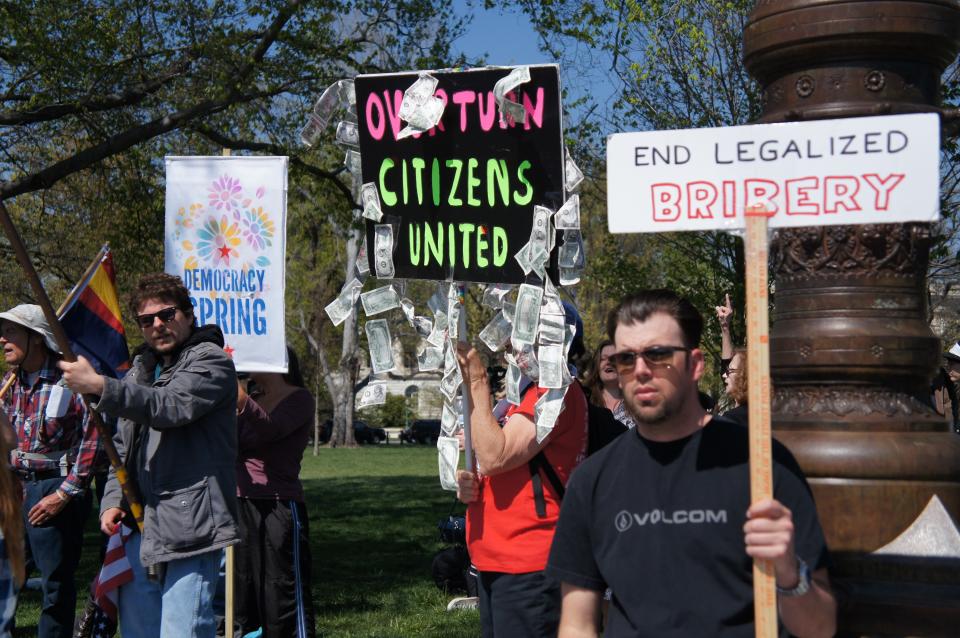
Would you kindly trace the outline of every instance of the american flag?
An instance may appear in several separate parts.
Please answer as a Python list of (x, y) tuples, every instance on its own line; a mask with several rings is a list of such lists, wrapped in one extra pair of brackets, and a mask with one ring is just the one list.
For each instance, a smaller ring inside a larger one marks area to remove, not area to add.
[(99, 573), (91, 585), (91, 596), (79, 621), (75, 633), (75, 638), (111, 638), (116, 634), (118, 622), (118, 587), (133, 580), (133, 573), (125, 552), (124, 543), (132, 531), (121, 524), (109, 537), (103, 564)]

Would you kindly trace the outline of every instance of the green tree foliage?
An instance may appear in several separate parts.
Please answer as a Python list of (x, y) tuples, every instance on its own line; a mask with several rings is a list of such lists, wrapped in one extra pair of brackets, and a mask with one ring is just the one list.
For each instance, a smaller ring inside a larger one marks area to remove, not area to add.
[[(729, 126), (749, 123), (761, 113), (759, 88), (742, 65), (742, 31), (755, 0), (602, 0), (584, 3), (572, 0), (485, 0), (485, 7), (519, 7), (536, 27), (542, 48), (560, 62), (565, 84), (598, 91), (568, 104), (568, 144), (590, 180), (582, 200), (589, 271), (577, 294), (587, 317), (587, 338), (599, 337), (606, 311), (624, 293), (643, 287), (666, 285), (687, 294), (709, 319), (715, 317), (713, 309), (729, 291), (735, 310), (734, 339), (743, 340), (743, 252), (741, 239), (724, 233), (698, 233), (611, 236), (606, 233), (605, 136), (611, 132)], [(930, 274), (935, 283), (933, 304), (947, 302), (960, 271), (957, 206), (960, 158), (955, 142), (947, 143), (943, 158), (943, 218), (932, 254)], [(944, 76), (944, 104), (956, 104), (960, 96), (960, 77), (955, 63)], [(719, 351), (719, 328), (716, 321), (708, 319), (704, 342), (708, 350)], [(719, 390), (719, 379), (712, 374), (707, 378)], [(603, 85), (613, 82), (612, 94)]]
[[(61, 300), (105, 240), (113, 246), (121, 296), (141, 273), (163, 268), (164, 203), (163, 162), (164, 155), (219, 155), (225, 147), (238, 152), (290, 156), (288, 212), (288, 325), (314, 390), (328, 398), (353, 396), (357, 365), (356, 322), (340, 329), (331, 329), (322, 310), (343, 284), (356, 227), (350, 181), (342, 171), (343, 151), (333, 145), (333, 130), (312, 150), (302, 147), (297, 136), (318, 93), (337, 79), (368, 73), (445, 66), (464, 62), (449, 58), (450, 43), (462, 32), (463, 24), (441, 0), (218, 0), (212, 3), (189, 0), (75, 0), (16, 0), (0, 4), (0, 197), (10, 212), (55, 305)], [(4, 239), (0, 244), (0, 305), (9, 306), (32, 297)], [(340, 401), (334, 441), (352, 444), (352, 402)], [(127, 333), (135, 346), (140, 332), (126, 316)]]
[[(741, 239), (727, 233), (680, 233), (649, 235), (609, 235), (606, 224), (605, 135), (615, 131), (669, 129), (745, 124), (760, 113), (758, 88), (741, 66), (741, 32), (751, 0), (630, 0), (583, 3), (565, 0), (542, 3), (529, 0), (487, 0), (487, 6), (517, 6), (527, 14), (539, 34), (542, 47), (559, 62), (567, 85), (606, 73), (605, 81), (614, 83), (613, 97), (605, 101), (600, 97), (609, 90), (593, 81), (598, 93), (567, 104), (568, 144), (588, 178), (581, 200), (588, 266), (584, 281), (575, 294), (584, 313), (588, 346), (604, 336), (606, 314), (619, 298), (632, 291), (649, 287), (671, 287), (688, 296), (708, 318), (703, 344), (709, 352), (719, 356), (719, 330), (713, 309), (729, 292), (738, 311), (734, 321), (735, 334), (743, 336), (743, 252)], [(720, 379), (711, 373), (707, 379), (719, 390)]]

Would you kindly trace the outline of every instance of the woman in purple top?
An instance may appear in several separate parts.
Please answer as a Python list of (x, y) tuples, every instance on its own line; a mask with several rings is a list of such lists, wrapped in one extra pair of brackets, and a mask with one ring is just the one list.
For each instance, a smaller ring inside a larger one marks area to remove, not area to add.
[(288, 347), (289, 372), (285, 375), (270, 373), (250, 373), (256, 389), (249, 396), (242, 384), (238, 400), (238, 428), (239, 450), (237, 470), (241, 542), (235, 552), (236, 576), (235, 620), (244, 636), (262, 626), (264, 638), (305, 638), (315, 636), (313, 608), (310, 589), (311, 560), (307, 516), (299, 473), (303, 454), (314, 425), (314, 397), (304, 388), (297, 358), (293, 350)]

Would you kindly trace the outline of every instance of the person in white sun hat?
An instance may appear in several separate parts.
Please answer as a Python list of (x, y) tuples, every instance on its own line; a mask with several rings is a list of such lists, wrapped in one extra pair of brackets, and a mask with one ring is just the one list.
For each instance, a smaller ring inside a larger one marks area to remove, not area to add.
[(41, 308), (32, 304), (22, 304), (0, 314), (0, 344), (8, 371), (5, 381), (14, 374), (13, 386), (0, 405), (0, 430), (6, 438), (16, 437), (9, 464), (23, 485), (24, 500), (22, 508), (26, 534), (42, 583), (42, 602), (37, 634), (42, 638), (72, 636), (77, 593), (74, 575), (81, 555), (84, 525), (91, 506), (89, 486), (95, 472), (106, 464), (96, 428), (91, 423), (82, 399), (65, 387), (57, 365), (61, 352)]
[(943, 364), (934, 378), (932, 386), (932, 398), (934, 407), (940, 415), (944, 416), (955, 432), (960, 433), (960, 380), (960, 343), (955, 342), (943, 355)]

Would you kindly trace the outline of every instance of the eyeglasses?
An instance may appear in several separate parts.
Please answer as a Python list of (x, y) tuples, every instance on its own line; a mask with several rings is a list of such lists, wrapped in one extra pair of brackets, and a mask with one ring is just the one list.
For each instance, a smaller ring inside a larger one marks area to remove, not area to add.
[(739, 368), (728, 368), (724, 373), (723, 371), (723, 376), (728, 376), (733, 374), (739, 372)]
[(143, 330), (154, 325), (155, 319), (158, 318), (165, 324), (171, 322), (175, 317), (178, 308), (172, 305), (171, 307), (165, 308), (157, 312), (137, 315), (136, 319), (139, 325)]
[(651, 368), (663, 367), (672, 363), (674, 354), (679, 351), (689, 352), (690, 348), (675, 346), (654, 346), (638, 352), (628, 350), (614, 353), (609, 356), (609, 360), (616, 368), (620, 375), (631, 373), (635, 368), (638, 357), (643, 359), (646, 365)]

